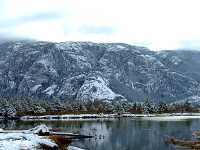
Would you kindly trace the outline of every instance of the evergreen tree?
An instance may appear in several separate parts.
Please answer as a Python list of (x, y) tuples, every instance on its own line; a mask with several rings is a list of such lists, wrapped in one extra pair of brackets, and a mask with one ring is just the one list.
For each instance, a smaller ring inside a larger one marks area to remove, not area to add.
[(162, 102), (161, 101), (158, 105), (157, 112), (160, 113), (164, 113), (168, 112), (168, 107), (166, 103)]
[(154, 113), (154, 106), (153, 102), (148, 99), (144, 102), (143, 106), (143, 110), (145, 114), (149, 114)]

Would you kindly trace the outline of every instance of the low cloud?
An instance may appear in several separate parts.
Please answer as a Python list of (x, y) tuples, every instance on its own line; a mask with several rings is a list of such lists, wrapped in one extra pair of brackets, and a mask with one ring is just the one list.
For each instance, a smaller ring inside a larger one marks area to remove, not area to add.
[(31, 38), (24, 37), (17, 35), (16, 35), (9, 33), (0, 33), (0, 43), (7, 42), (7, 41), (11, 41), (26, 40), (35, 40), (33, 39), (29, 39)]
[(117, 31), (113, 28), (108, 26), (101, 26), (89, 25), (85, 25), (81, 27), (80, 27), (79, 31), (84, 34), (100, 34), (109, 35), (114, 33)]
[(200, 50), (200, 39), (193, 39), (189, 40), (184, 40), (180, 42), (181, 44), (179, 45), (181, 45), (179, 49), (192, 50)]
[(56, 19), (61, 18), (61, 14), (56, 13), (52, 12), (51, 13), (47, 12), (43, 13), (38, 13), (31, 15), (19, 17), (11, 19), (5, 20), (1, 20), (0, 27), (0, 28), (4, 28), (15, 27), (19, 25), (28, 23), (33, 22), (43, 21), (48, 20), (52, 20)]

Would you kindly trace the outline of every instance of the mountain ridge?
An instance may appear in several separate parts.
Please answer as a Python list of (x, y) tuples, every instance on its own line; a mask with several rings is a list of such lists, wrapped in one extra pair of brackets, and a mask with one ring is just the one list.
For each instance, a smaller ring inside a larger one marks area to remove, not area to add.
[(143, 101), (146, 99), (150, 99), (156, 102), (163, 101), (170, 102), (185, 99), (192, 96), (198, 96), (200, 89), (200, 69), (199, 65), (200, 52), (194, 52), (198, 54), (193, 55), (194, 51), (164, 51), (158, 52), (152, 51), (144, 47), (140, 47), (122, 43), (104, 43), (82, 42), (64, 42), (58, 43), (34, 41), (12, 41), (0, 43), (0, 96), (26, 96), (46, 99), (59, 98), (63, 100), (89, 101), (100, 100), (116, 100)]

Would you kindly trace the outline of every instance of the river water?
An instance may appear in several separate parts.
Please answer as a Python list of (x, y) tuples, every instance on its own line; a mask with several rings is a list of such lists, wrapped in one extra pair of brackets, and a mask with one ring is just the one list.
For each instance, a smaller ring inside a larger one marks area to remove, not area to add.
[(83, 148), (87, 150), (180, 150), (183, 148), (178, 148), (171, 145), (167, 145), (164, 141), (167, 136), (172, 136), (183, 139), (193, 139), (192, 132), (200, 130), (200, 119), (191, 119), (179, 121), (157, 121), (129, 118), (123, 119), (110, 119), (88, 120), (84, 120), (62, 121), (0, 121), (0, 128), (9, 129), (28, 129), (40, 124), (45, 124), (50, 127), (64, 131), (77, 133), (89, 135), (93, 135), (95, 138), (74, 141), (72, 144), (79, 147)]

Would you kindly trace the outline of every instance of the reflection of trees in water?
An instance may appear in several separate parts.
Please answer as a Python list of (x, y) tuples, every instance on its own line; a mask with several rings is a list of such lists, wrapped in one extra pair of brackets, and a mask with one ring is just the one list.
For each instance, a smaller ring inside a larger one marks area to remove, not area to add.
[(5, 129), (15, 129), (16, 127), (16, 121), (12, 120), (4, 120), (0, 121), (0, 128)]

